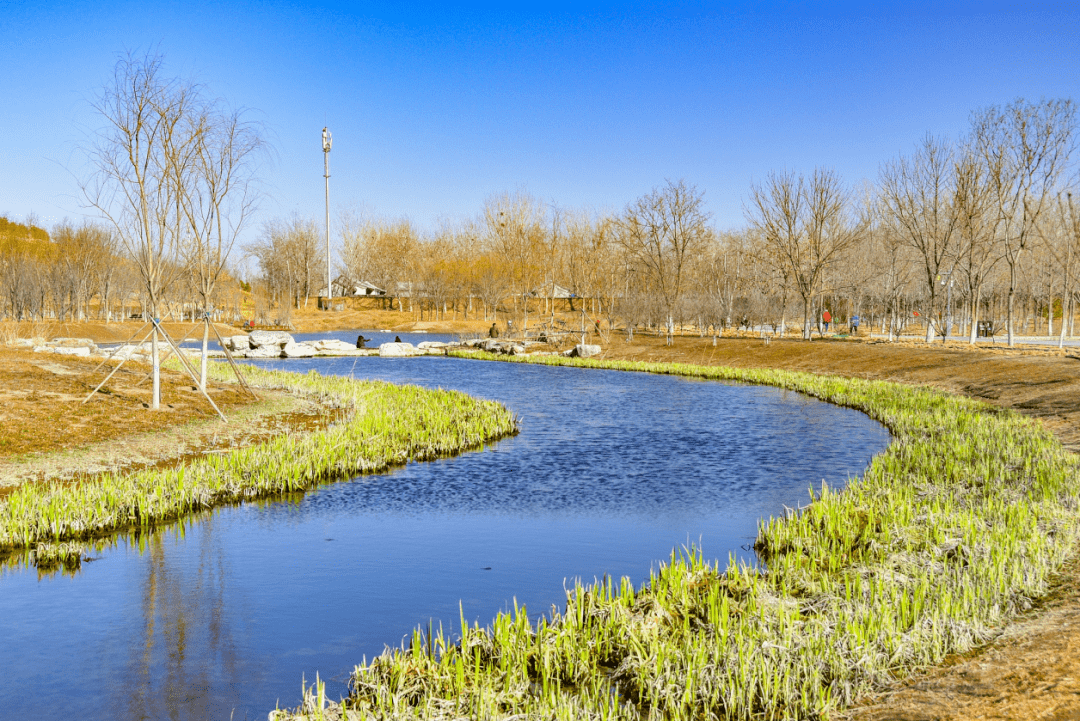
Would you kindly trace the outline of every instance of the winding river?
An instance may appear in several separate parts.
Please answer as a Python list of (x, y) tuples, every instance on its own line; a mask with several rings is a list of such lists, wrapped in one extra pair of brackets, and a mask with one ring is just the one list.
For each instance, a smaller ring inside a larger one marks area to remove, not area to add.
[(481, 362), (447, 358), (383, 359), (371, 357), (260, 362), (264, 366), (452, 388), (503, 402), (521, 418), (521, 433), (481, 451), (327, 486), (303, 496), (214, 510), (138, 538), (123, 538), (73, 576), (9, 568), (0, 578), (0, 718), (160, 719), (263, 719), (273, 707), (297, 705), (302, 676), (311, 684), (318, 672), (332, 697), (342, 695), (353, 663), (378, 653), (429, 620), (452, 633), (461, 616), (483, 624), (516, 601), (538, 614), (563, 601), (563, 585), (608, 574), (640, 582), (675, 548), (694, 543), (724, 565), (732, 554), (749, 563), (758, 519), (806, 502), (810, 485), (842, 485), (888, 444), (888, 432), (865, 415), (777, 389), (620, 372)]

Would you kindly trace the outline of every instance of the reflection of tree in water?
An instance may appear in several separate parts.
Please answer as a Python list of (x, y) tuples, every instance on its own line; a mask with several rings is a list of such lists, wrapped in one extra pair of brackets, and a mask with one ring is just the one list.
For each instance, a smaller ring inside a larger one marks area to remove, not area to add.
[[(146, 559), (141, 598), (143, 629), (130, 640), (128, 673), (116, 686), (116, 710), (127, 708), (126, 717), (130, 719), (206, 719), (221, 716), (211, 705), (213, 698), (237, 697), (226, 690), (240, 686), (238, 655), (225, 603), (225, 582), (229, 569), (221, 548), (214, 541), (212, 515), (157, 531), (137, 539), (139, 551)], [(197, 522), (199, 543), (197, 558), (187, 559), (173, 547)]]

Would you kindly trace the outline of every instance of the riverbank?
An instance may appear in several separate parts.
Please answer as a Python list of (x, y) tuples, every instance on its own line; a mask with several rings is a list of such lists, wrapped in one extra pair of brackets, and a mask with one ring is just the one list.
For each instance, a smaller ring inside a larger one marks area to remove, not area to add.
[[(274, 436), (262, 442), (224, 454), (212, 454), (160, 468), (149, 468), (129, 473), (105, 472), (76, 483), (57, 481), (23, 484), (0, 501), (0, 554), (22, 553), (22, 560), (43, 565), (43, 560), (77, 566), (83, 553), (79, 543), (130, 528), (138, 528), (217, 505), (307, 489), (324, 482), (374, 472), (414, 460), (427, 460), (472, 449), (516, 431), (516, 421), (503, 406), (449, 391), (432, 391), (409, 386), (270, 371), (249, 367), (244, 372), (252, 386), (307, 397), (333, 415), (324, 427)], [(232, 371), (215, 363), (212, 378), (221, 383)]]
[(887, 425), (897, 439), (846, 492), (823, 492), (808, 509), (764, 525), (755, 546), (770, 572), (711, 567), (692, 551), (673, 559), (638, 590), (625, 581), (574, 588), (564, 609), (532, 628), (523, 613), (500, 614), (489, 630), (469, 629), (458, 644), (414, 634), (412, 647), (385, 655), (357, 668), (347, 705), (383, 719), (412, 707), (428, 718), (513, 716), (638, 718), (642, 712), (663, 717), (799, 718), (824, 716), (914, 670), (939, 663), (947, 653), (976, 647), (1046, 592), (1053, 574), (1073, 550), (1077, 533), (1077, 460), (1036, 422), (956, 395), (887, 383), (776, 371), (545, 357), (474, 356), (486, 359), (629, 370), (775, 385), (862, 410)]

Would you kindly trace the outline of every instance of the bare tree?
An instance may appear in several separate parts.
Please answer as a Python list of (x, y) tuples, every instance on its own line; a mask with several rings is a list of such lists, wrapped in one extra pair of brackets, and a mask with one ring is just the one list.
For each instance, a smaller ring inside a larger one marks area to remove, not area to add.
[(341, 257), (344, 267), (353, 280), (371, 282), (385, 290), (391, 305), (397, 299), (399, 312), (404, 310), (401, 293), (409, 294), (420, 250), (418, 233), (410, 221), (406, 219), (390, 220), (379, 219), (369, 220), (347, 215), (341, 222), (343, 240)]
[(820, 292), (824, 271), (858, 238), (858, 229), (847, 216), (848, 196), (835, 172), (817, 168), (809, 179), (791, 172), (770, 173), (764, 186), (752, 185), (750, 204), (746, 214), (751, 224), (760, 231), (765, 242), (773, 251), (769, 256), (785, 270), (803, 301), (803, 338), (809, 340), (811, 336), (811, 320), (814, 297)]
[(262, 275), (262, 281), (271, 298), (279, 303), (284, 314), (286, 306), (300, 308), (302, 299), (306, 303), (319, 281), (320, 272), (325, 266), (318, 225), (313, 219), (294, 216), (286, 221), (272, 221), (265, 224), (258, 240), (246, 247), (247, 251), (256, 258)]
[(708, 234), (709, 215), (703, 209), (703, 193), (681, 179), (678, 183), (668, 181), (663, 188), (657, 188), (630, 204), (618, 222), (618, 238), (624, 249), (642, 268), (661, 298), (667, 318), (667, 343), (673, 343), (674, 313), (684, 290), (689, 267), (695, 258), (703, 251)]
[(258, 199), (254, 183), (258, 162), (266, 147), (260, 128), (256, 123), (244, 120), (240, 112), (227, 110), (216, 104), (208, 104), (196, 122), (199, 129), (193, 140), (191, 172), (180, 188), (181, 205), (189, 234), (188, 241), (183, 247), (183, 255), (191, 274), (204, 319), (200, 376), (200, 385), (205, 389), (206, 384), (209, 330), (209, 314), (212, 310), (215, 287), (225, 271), (228, 260), (239, 234), (250, 218)]
[[(188, 225), (183, 214), (182, 190), (193, 168), (202, 102), (196, 86), (162, 75), (162, 57), (150, 54), (140, 57), (129, 54), (117, 61), (112, 79), (93, 104), (104, 125), (86, 150), (93, 172), (81, 186), (85, 200), (115, 228), (120, 242), (139, 270), (152, 317), (156, 319), (164, 291), (184, 270), (180, 252)], [(152, 409), (160, 408), (160, 359), (157, 326), (152, 334), (153, 382)]]
[(530, 295), (542, 278), (542, 264), (547, 255), (545, 243), (546, 233), (541, 205), (526, 193), (519, 192), (512, 194), (506, 193), (486, 199), (483, 215), (485, 226), (493, 249), (501, 256), (506, 269), (510, 271), (510, 283), (515, 295), (521, 298), (524, 316), (522, 332), (528, 333), (528, 302)]
[(1040, 217), (1053, 200), (1053, 190), (1076, 145), (1076, 109), (1073, 100), (1043, 100), (1035, 104), (1019, 99), (1004, 107), (992, 106), (976, 113), (973, 118), (973, 142), (985, 162), (996, 212), (997, 235), (1009, 272), (1007, 315), (1008, 345), (1014, 346), (1015, 300), (1021, 260), (1036, 233)]
[(1062, 322), (1059, 334), (1058, 348), (1063, 347), (1067, 328), (1075, 313), (1075, 286), (1076, 282), (1074, 265), (1080, 252), (1080, 209), (1071, 191), (1059, 195), (1057, 204), (1055, 256), (1062, 268)]
[(928, 303), (922, 310), (926, 321), (926, 343), (934, 340), (934, 324), (942, 273), (951, 273), (957, 257), (957, 223), (954, 156), (951, 147), (942, 141), (927, 135), (911, 157), (903, 157), (882, 167), (880, 188), (881, 206), (884, 219), (892, 228), (895, 234), (916, 251), (921, 262), (921, 274)]

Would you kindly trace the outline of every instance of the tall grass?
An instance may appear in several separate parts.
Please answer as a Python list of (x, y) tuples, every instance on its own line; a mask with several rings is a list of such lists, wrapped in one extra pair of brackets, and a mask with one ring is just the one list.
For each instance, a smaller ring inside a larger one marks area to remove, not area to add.
[[(523, 608), (499, 614), (487, 629), (465, 624), (459, 640), (414, 631), (411, 643), (357, 667), (344, 706), (351, 718), (738, 719), (816, 719), (850, 703), (860, 694), (992, 638), (994, 631), (1041, 595), (1077, 542), (1080, 467), (1047, 430), (1031, 419), (969, 399), (926, 388), (792, 372), (542, 357), (530, 358), (470, 354), (483, 359), (625, 370), (774, 385), (863, 411), (891, 429), (895, 441), (840, 493), (823, 487), (807, 508), (762, 521), (755, 546), (764, 568), (709, 563), (693, 547), (673, 554), (642, 586), (608, 579), (570, 589), (565, 605), (532, 624)], [(304, 718), (322, 717), (324, 701), (307, 691)]]
[[(72, 547), (63, 543), (89, 539), (124, 528), (143, 527), (216, 505), (313, 488), (320, 483), (378, 471), (414, 460), (427, 460), (474, 448), (517, 431), (515, 418), (499, 403), (474, 399), (462, 393), (322, 376), (313, 371), (305, 375), (249, 367), (245, 372), (251, 385), (281, 389), (318, 398), (323, 405), (340, 409), (345, 419), (321, 431), (277, 435), (268, 441), (224, 455), (208, 455), (169, 469), (153, 469), (121, 474), (105, 474), (83, 483), (37, 483), (24, 485), (0, 501), (0, 556), (22, 548), (37, 547), (34, 557), (52, 564), (74, 563)], [(221, 381), (227, 377), (227, 366), (211, 364), (212, 377)]]

